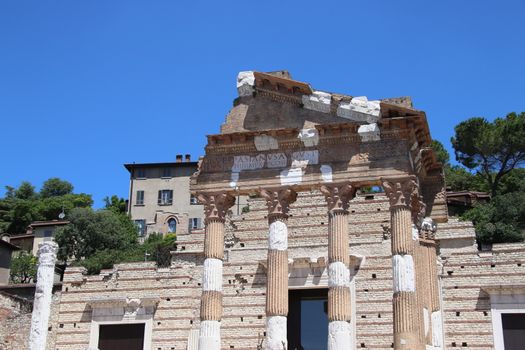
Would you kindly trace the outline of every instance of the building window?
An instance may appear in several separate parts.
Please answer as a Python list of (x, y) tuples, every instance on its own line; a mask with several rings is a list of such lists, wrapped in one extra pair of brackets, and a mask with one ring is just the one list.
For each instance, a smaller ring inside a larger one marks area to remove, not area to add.
[(145, 169), (144, 169), (138, 168), (140, 169), (136, 169), (136, 178), (144, 178), (146, 177), (146, 173)]
[(173, 200), (173, 190), (159, 190), (158, 195), (158, 204), (161, 205), (171, 205)]
[(203, 228), (202, 227), (202, 219), (200, 218), (190, 218), (189, 221), (189, 230), (194, 230)]
[(172, 176), (171, 172), (171, 168), (170, 168), (167, 167), (162, 169), (162, 177), (170, 177)]
[(146, 226), (144, 218), (139, 220), (134, 220), (135, 224), (137, 228), (138, 235), (141, 237), (142, 237), (145, 235), (146, 231)]
[(197, 197), (193, 195), (191, 195), (190, 198), (190, 203), (191, 205), (195, 205), (199, 204)]
[(168, 232), (171, 233), (176, 233), (177, 222), (176, 221), (174, 218), (170, 218), (168, 221)]
[(138, 190), (136, 194), (136, 205), (144, 205), (144, 191), (142, 190)]
[(45, 230), (43, 234), (43, 237), (52, 237), (53, 233), (53, 231), (51, 230)]

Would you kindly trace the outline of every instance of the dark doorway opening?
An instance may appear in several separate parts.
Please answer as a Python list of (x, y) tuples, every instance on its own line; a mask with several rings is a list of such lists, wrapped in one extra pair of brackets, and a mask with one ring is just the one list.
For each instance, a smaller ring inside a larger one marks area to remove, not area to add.
[(99, 333), (99, 350), (143, 350), (144, 342), (144, 335), (145, 323), (138, 323), (136, 324), (101, 325), (100, 324)]
[(505, 350), (523, 350), (525, 345), (525, 313), (517, 313), (515, 314), (502, 314), (502, 323), (504, 342), (504, 346)]
[(304, 290), (290, 290), (289, 295), (288, 334), (288, 350), (327, 350), (328, 326), (327, 305), (328, 289), (306, 289)]

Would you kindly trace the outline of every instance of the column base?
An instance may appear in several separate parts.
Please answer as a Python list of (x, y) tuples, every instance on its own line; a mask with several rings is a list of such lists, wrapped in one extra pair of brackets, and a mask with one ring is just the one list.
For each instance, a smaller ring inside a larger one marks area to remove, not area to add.
[(265, 350), (288, 350), (287, 333), (287, 316), (268, 316), (267, 319), (266, 346)]
[(201, 350), (220, 350), (221, 346), (220, 331), (220, 321), (201, 321), (200, 326), (199, 338), (198, 349)]
[(328, 340), (328, 350), (346, 350), (351, 348), (351, 330), (350, 323), (346, 321), (329, 321)]

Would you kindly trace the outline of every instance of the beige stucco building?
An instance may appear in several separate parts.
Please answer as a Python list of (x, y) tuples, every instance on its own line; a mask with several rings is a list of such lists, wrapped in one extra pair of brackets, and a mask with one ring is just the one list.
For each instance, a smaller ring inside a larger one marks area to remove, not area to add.
[[(173, 167), (190, 178), (184, 185), (203, 203), (205, 229), (179, 236), (170, 268), (158, 268), (152, 263), (123, 264), (89, 277), (82, 268), (67, 268), (55, 322), (56, 336), (49, 338), (48, 349), (71, 350), (126, 348), (130, 350), (307, 349), (401, 349), (408, 350), (437, 349), (518, 350), (525, 341), (525, 243), (494, 245), (491, 250), (478, 252), (473, 225), (448, 215), (442, 169), (429, 146), (431, 140), (425, 113), (414, 108), (409, 98), (376, 100), (318, 91), (306, 83), (294, 80), (286, 73), (241, 72), (237, 81), (239, 94), (218, 135), (209, 135), (205, 155), (190, 175), (181, 163)], [(158, 175), (136, 179), (137, 164), (132, 169), (130, 208), (134, 220), (142, 215), (156, 231), (166, 227), (165, 218), (180, 211), (152, 205), (155, 210), (148, 212), (133, 207), (136, 190), (144, 190), (144, 202), (157, 203), (159, 190), (177, 185), (159, 175), (162, 166), (151, 165)], [(235, 211), (235, 202), (240, 195), (248, 198), (249, 211)]]
[(197, 170), (198, 163), (190, 161), (190, 156), (186, 155), (185, 160), (182, 159), (182, 155), (177, 155), (177, 162), (165, 163), (125, 164), (126, 169), (130, 172), (130, 187), (128, 205), (128, 212), (137, 225), (139, 236), (144, 238), (151, 233), (163, 233), (175, 232), (179, 234), (187, 234), (192, 230), (198, 230), (203, 228), (203, 208), (190, 193), (190, 178)]

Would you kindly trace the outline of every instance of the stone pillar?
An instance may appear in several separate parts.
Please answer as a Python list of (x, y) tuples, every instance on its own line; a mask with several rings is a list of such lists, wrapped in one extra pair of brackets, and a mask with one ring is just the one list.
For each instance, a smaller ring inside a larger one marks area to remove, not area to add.
[(204, 265), (201, 302), (200, 317), (199, 350), (220, 350), (221, 346), (220, 329), (220, 325), (222, 314), (222, 275), (223, 270), (225, 218), (227, 211), (235, 203), (235, 197), (224, 193), (217, 194), (199, 194), (198, 199), (204, 205), (205, 217)]
[(341, 350), (350, 348), (351, 338), (351, 330), (350, 326), (351, 316), (350, 283), (349, 258), (348, 215), (348, 210), (349, 201), (353, 198), (355, 191), (349, 183), (344, 184), (326, 185), (321, 186), (321, 191), (325, 196), (327, 202), (329, 219), (328, 248), (328, 283), (329, 287), (328, 298), (328, 317), (329, 321), (328, 350)]
[(429, 282), (428, 286), (429, 290), (428, 298), (430, 318), (430, 329), (426, 340), (436, 349), (442, 349), (443, 343), (442, 314), (440, 304), (439, 281), (438, 277), (437, 256), (437, 244), (435, 238), (435, 233), (437, 230), (437, 226), (433, 220), (429, 217), (423, 219), (421, 231), (425, 238), (427, 251), (427, 261), (429, 273)]
[(289, 207), (291, 203), (295, 202), (297, 195), (294, 191), (288, 188), (273, 190), (261, 190), (262, 197), (266, 199), (268, 210), (269, 234), (267, 264), (266, 320), (266, 350), (284, 350), (288, 349), (287, 336), (288, 294), (288, 240), (287, 223)]
[(47, 342), (48, 326), (51, 308), (53, 284), (54, 280), (54, 271), (58, 246), (55, 242), (49, 241), (41, 244), (37, 253), (39, 262), (38, 266), (34, 300), (29, 339), (29, 350), (45, 350)]
[(418, 237), (413, 235), (412, 228), (412, 217), (411, 202), (418, 199), (418, 190), (415, 177), (388, 179), (382, 179), (384, 189), (390, 201), (391, 223), (392, 240), (393, 288), (394, 350), (410, 350), (421, 349), (422, 345), (419, 340), (419, 325), (417, 321), (418, 317), (415, 313), (416, 305), (414, 257), (416, 244)]

